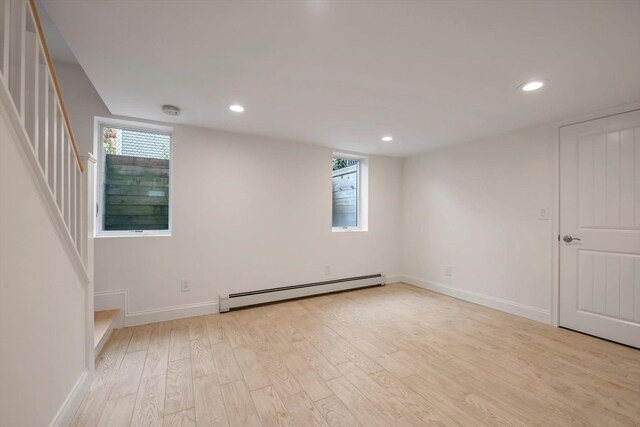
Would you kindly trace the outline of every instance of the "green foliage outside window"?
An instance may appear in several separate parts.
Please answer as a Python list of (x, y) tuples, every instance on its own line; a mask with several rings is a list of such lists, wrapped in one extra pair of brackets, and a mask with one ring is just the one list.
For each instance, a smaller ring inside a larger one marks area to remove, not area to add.
[(117, 131), (112, 128), (104, 127), (104, 146), (106, 154), (116, 154), (116, 143)]
[(334, 171), (337, 170), (347, 167), (347, 161), (344, 159), (337, 158), (333, 158), (333, 162), (332, 160), (333, 165), (333, 169)]

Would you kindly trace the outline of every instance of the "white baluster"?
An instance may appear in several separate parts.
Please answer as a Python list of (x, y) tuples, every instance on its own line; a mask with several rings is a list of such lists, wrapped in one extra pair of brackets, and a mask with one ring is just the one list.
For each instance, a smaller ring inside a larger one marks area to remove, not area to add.
[(74, 162), (74, 194), (73, 209), (74, 239), (79, 256), (81, 254), (80, 251), (81, 240), (79, 232), (79, 213), (81, 193), (80, 191), (81, 183), (81, 179), (80, 170)]
[(51, 132), (52, 154), (51, 158), (52, 172), (52, 186), (54, 198), (57, 200), (58, 191), (57, 190), (57, 165), (58, 161), (57, 156), (57, 110), (55, 96), (52, 96), (51, 99)]
[(43, 146), (43, 154), (44, 174), (50, 186), (49, 173), (49, 113), (49, 81), (47, 73), (46, 64), (42, 64), (39, 68), (39, 75), (41, 80), (40, 87), (40, 91), (42, 95), (42, 100), (39, 118), (40, 130), (39, 134), (41, 138)]
[(34, 85), (32, 103), (33, 101), (33, 142), (35, 149), (36, 158), (39, 159), (39, 92), (40, 88), (39, 67), (39, 59), (40, 49), (37, 34), (34, 33), (34, 49), (32, 58), (33, 62), (33, 83)]
[[(70, 207), (69, 214), (69, 232), (75, 247), (77, 248), (76, 234), (75, 227), (75, 212), (76, 190), (77, 192), (75, 177), (75, 164), (73, 164), (70, 171), (71, 175), (70, 178), (71, 186), (71, 191), (69, 195), (69, 203)], [(72, 153), (72, 162), (74, 163), (74, 156)]]
[(67, 152), (66, 156), (67, 174), (66, 211), (66, 215), (65, 217), (68, 229), (71, 230), (71, 213), (72, 179), (72, 166), (71, 142), (67, 133), (65, 131), (65, 139), (67, 142)]
[(64, 128), (60, 113), (58, 110), (58, 120), (57, 124), (59, 128), (60, 163), (60, 180), (59, 184), (60, 186), (60, 202), (59, 207), (64, 220), (65, 214), (65, 152), (64, 148), (65, 148)]
[(0, 0), (0, 71), (6, 82), (8, 82), (9, 64), (10, 17), (10, 0)]
[(37, 34), (35, 32), (35, 27), (31, 20), (31, 14), (26, 15), (27, 22), (25, 36), (25, 59), (24, 74), (23, 78), (24, 82), (24, 118), (23, 122), (34, 152), (37, 158), (38, 156), (39, 146), (37, 137), (38, 133), (37, 119), (38, 76), (38, 58), (39, 50)]
[(80, 172), (79, 168), (76, 168), (78, 190), (77, 195), (77, 205), (76, 210), (77, 214), (77, 224), (76, 222), (77, 237), (76, 246), (79, 254), (84, 261), (85, 242), (86, 237), (83, 233), (84, 221), (83, 215), (84, 203), (84, 183), (83, 179), (84, 177), (82, 172)]
[(10, 24), (11, 28), (9, 44), (9, 59), (8, 82), (10, 91), (13, 101), (22, 123), (24, 124), (25, 102), (25, 98), (24, 94), (25, 90), (25, 46), (26, 24), (26, 2), (23, 0), (11, 0), (10, 15)]

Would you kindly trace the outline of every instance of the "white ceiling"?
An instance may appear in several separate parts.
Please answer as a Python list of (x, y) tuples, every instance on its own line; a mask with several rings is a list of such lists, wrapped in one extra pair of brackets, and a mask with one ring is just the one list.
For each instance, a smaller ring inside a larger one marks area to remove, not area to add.
[[(102, 1), (42, 0), (55, 24), (113, 114), (194, 125), (320, 144), (345, 150), (402, 156), (496, 134), (640, 99), (640, 1), (340, 1), (318, 0), (282, 1)], [(541, 92), (525, 94), (516, 89), (519, 84), (533, 78), (549, 78), (549, 83)], [(163, 103), (181, 106), (183, 114), (174, 120), (160, 112)], [(234, 102), (246, 106), (244, 114), (232, 114), (227, 107)], [(379, 142), (385, 133), (395, 136), (391, 144)]]

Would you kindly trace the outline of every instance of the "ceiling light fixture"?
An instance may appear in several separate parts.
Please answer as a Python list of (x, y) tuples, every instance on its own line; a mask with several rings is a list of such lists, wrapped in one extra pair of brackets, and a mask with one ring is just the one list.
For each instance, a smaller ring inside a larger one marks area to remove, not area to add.
[(240, 105), (236, 104), (229, 106), (229, 109), (234, 112), (239, 113), (243, 112), (244, 111), (244, 107)]
[(173, 116), (178, 116), (180, 113), (180, 108), (172, 105), (163, 105), (162, 108), (162, 110), (165, 114)]
[(393, 137), (388, 135), (389, 136), (383, 136), (381, 140), (384, 142), (391, 142), (393, 139)]
[(533, 81), (527, 82), (520, 85), (520, 89), (525, 92), (528, 92), (535, 91), (541, 88), (545, 85), (545, 81), (543, 80), (535, 80)]

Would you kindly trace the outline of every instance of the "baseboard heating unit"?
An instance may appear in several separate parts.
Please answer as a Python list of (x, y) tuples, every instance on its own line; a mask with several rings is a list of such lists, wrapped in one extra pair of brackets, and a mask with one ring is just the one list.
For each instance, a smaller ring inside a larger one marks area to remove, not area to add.
[(299, 298), (308, 296), (341, 291), (386, 284), (384, 274), (373, 274), (369, 275), (347, 278), (275, 288), (245, 292), (231, 294), (225, 295), (221, 295), (219, 301), (219, 312), (227, 312), (231, 309), (256, 305), (273, 302)]

